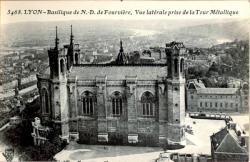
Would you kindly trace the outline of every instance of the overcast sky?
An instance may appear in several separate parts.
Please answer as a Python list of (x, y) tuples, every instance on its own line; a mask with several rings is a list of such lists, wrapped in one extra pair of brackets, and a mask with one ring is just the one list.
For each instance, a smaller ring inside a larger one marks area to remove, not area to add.
[[(157, 1), (159, 2), (147, 1), (126, 1), (126, 0), (122, 2), (118, 1), (65, 1), (1, 1), (1, 24), (30, 21), (55, 21), (70, 20), (109, 19), (129, 20), (138, 19), (146, 20), (155, 19), (181, 19), (184, 21), (190, 19), (230, 19), (236, 20), (240, 18), (249, 18), (250, 12), (250, 7), (249, 2), (245, 1), (205, 1), (201, 2), (195, 1), (177, 2)], [(108, 15), (69, 15), (65, 16), (61, 15), (18, 15), (12, 16), (7, 14), (9, 10), (30, 10), (28, 9), (39, 10), (37, 9), (48, 10), (73, 10), (96, 10), (126, 10), (134, 12), (134, 10), (147, 10), (145, 9), (154, 10), (179, 10), (183, 11), (184, 9), (189, 10), (197, 10), (195, 9), (204, 10), (209, 10), (214, 9), (239, 11), (239, 15), (230, 16), (228, 15), (221, 16), (221, 15), (216, 16), (193, 15), (194, 16), (189, 15), (187, 16), (183, 15), (179, 16), (153, 15), (139, 15), (125, 16), (121, 15), (117, 16)]]

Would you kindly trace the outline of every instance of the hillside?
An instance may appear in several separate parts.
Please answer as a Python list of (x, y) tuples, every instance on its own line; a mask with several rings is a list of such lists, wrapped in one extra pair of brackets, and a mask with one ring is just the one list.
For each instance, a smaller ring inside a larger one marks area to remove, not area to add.
[(209, 21), (194, 21), (186, 22), (174, 20), (168, 21), (164, 20), (140, 21), (105, 20), (99, 21), (90, 20), (86, 21), (69, 21), (47, 22), (26, 22), (1, 25), (2, 45), (25, 46), (47, 46), (53, 44), (55, 26), (57, 25), (59, 29), (60, 43), (68, 42), (70, 29), (70, 24), (72, 24), (74, 29), (74, 34), (80, 44), (82, 44), (86, 41), (96, 41), (100, 38), (115, 39), (132, 36), (135, 34), (131, 29), (156, 31), (157, 33), (153, 39), (152, 44), (155, 42), (165, 42), (175, 40), (184, 42), (186, 46), (209, 47), (216, 44), (223, 43), (223, 41), (231, 41), (235, 39), (246, 40), (248, 36), (248, 30), (247, 25), (249, 25), (249, 21), (244, 20), (231, 22)]

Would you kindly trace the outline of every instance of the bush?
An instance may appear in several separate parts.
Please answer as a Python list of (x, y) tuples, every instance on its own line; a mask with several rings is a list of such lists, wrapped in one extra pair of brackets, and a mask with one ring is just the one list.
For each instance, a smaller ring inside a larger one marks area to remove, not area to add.
[(25, 110), (22, 111), (22, 116), (25, 120), (21, 123), (15, 126), (13, 126), (4, 131), (2, 139), (6, 144), (15, 148), (15, 152), (19, 155), (19, 160), (22, 161), (49, 161), (54, 160), (53, 156), (60, 151), (65, 147), (67, 143), (59, 138), (59, 135), (52, 131), (49, 134), (48, 141), (46, 141), (43, 145), (39, 146), (34, 146), (33, 142), (33, 138), (31, 135), (33, 129), (32, 126), (31, 121), (35, 118), (33, 117), (38, 115), (39, 107), (39, 101), (35, 100), (33, 103), (27, 104)]

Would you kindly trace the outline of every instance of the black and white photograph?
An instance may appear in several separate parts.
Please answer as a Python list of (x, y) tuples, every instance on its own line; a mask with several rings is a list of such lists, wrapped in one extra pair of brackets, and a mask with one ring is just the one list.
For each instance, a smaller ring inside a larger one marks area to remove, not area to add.
[(89, 162), (227, 162), (249, 162), (249, 49), (250, 3), (246, 1), (213, 1), (209, 2), (187, 1), (180, 2), (168, 1), (122, 1), (1, 1), (0, 52), (0, 161), (66, 161)]

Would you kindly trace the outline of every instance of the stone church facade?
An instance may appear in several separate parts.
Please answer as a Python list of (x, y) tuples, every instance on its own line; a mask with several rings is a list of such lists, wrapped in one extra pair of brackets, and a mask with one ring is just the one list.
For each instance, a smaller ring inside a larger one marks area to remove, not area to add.
[[(185, 92), (184, 59), (186, 52), (184, 45), (178, 42), (172, 42), (166, 45), (165, 51), (168, 63), (164, 64), (137, 65), (127, 64), (80, 64), (80, 54), (79, 45), (73, 43), (72, 27), (71, 29), (70, 44), (63, 47), (65, 48), (59, 48), (59, 40), (56, 33), (55, 47), (48, 50), (49, 60), (49, 69), (42, 74), (37, 75), (41, 103), (42, 123), (48, 123), (59, 133), (61, 138), (69, 140), (76, 139), (81, 143), (100, 143), (123, 144), (133, 144), (153, 146), (167, 143), (171, 145), (185, 145)], [(122, 42), (119, 56), (123, 55)]]

